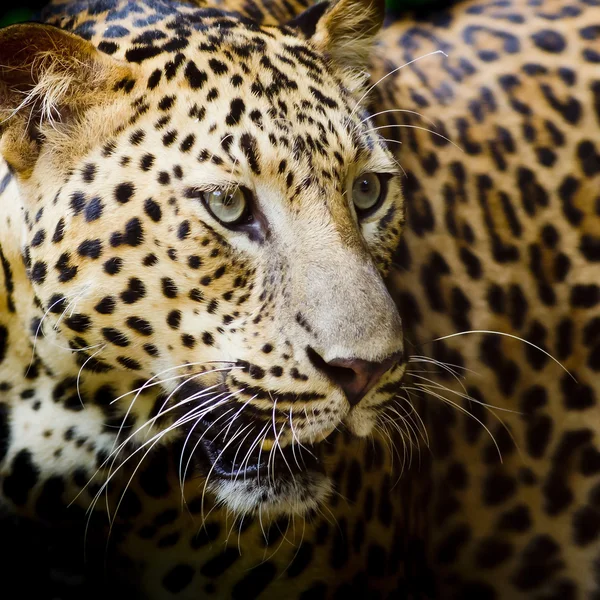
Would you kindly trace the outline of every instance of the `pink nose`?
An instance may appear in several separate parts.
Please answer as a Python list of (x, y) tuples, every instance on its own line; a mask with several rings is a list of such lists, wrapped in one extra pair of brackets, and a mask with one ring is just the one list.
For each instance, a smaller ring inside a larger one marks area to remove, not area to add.
[(379, 362), (373, 362), (360, 359), (334, 359), (330, 361), (326, 361), (310, 347), (307, 352), (312, 363), (329, 377), (329, 379), (342, 388), (350, 405), (354, 407), (377, 383), (387, 371), (401, 360), (402, 353), (398, 352)]

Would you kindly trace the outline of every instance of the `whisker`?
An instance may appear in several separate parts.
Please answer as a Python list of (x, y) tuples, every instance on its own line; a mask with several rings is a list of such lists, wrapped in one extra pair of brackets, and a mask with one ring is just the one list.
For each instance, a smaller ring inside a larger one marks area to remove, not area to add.
[(521, 415), (523, 414), (522, 412), (493, 405), (476, 399), (466, 393), (462, 393), (447, 387), (426, 377), (418, 375), (412, 375), (417, 379), (421, 379), (430, 382), (429, 384), (421, 384), (417, 383), (416, 385), (421, 385), (428, 388), (432, 387), (435, 389), (447, 391), (464, 399), (475, 403), (487, 408), (491, 408), (495, 410)]
[(390, 124), (388, 125), (384, 125), (369, 129), (365, 130), (368, 132), (376, 132), (382, 129), (391, 128), (404, 128), (415, 129), (425, 131), (431, 134), (439, 137), (445, 140), (462, 152), (465, 150), (459, 146), (449, 138), (433, 130), (421, 126), (406, 124)]
[(381, 115), (389, 113), (397, 113), (395, 112), (413, 114), (419, 117), (430, 124), (435, 127), (437, 126), (433, 120), (426, 117), (417, 111), (405, 109), (390, 109), (386, 110), (383, 110), (368, 116), (358, 124), (363, 124), (367, 121)]
[[(94, 473), (87, 482), (69, 504), (70, 507), (75, 501), (88, 486), (91, 482), (109, 462), (112, 457), (112, 452), (98, 467)], [(158, 414), (156, 416), (148, 420), (119, 445), (116, 451), (120, 451), (138, 433), (145, 428), (164, 415)], [(187, 398), (166, 409), (163, 414), (165, 414), (182, 406), (191, 401), (191, 398)], [(154, 438), (150, 438), (152, 439), (144, 443), (138, 450), (142, 449), (146, 445)], [(207, 393), (216, 386), (217, 388), (219, 384), (205, 390)], [(200, 405), (200, 407), (211, 401), (212, 398)]]
[[(194, 446), (187, 461), (183, 475), (182, 483), (186, 479), (189, 466), (191, 459), (195, 452), (198, 446), (201, 442), (208, 430), (207, 430), (203, 433), (202, 433)], [(228, 432), (233, 423), (237, 418), (241, 412), (240, 409), (233, 417), (229, 423), (229, 425), (225, 425), (225, 427), (215, 435), (214, 439), (217, 439), (223, 432), (226, 427)], [(237, 394), (242, 393), (245, 389), (240, 389), (228, 395), (227, 399), (229, 400)], [(231, 409), (216, 419), (211, 425), (215, 425), (221, 418), (233, 410), (235, 410), (235, 407), (232, 407)], [(244, 404), (243, 408), (248, 404)], [(222, 453), (218, 456), (220, 457)], [(213, 466), (214, 469), (214, 463)]]
[(446, 53), (441, 50), (436, 50), (420, 56), (412, 60), (397, 67), (383, 76), (368, 88), (364, 94), (360, 97), (351, 113), (350, 117), (352, 117), (358, 108), (361, 104), (365, 97), (383, 81), (395, 73), (408, 66), (427, 57), (432, 56), (437, 54), (441, 54), (446, 57), (449, 57)]
[[(473, 419), (481, 425), (490, 437), (496, 448), (501, 464), (503, 461), (502, 454), (499, 446), (495, 438), (487, 426), (477, 417), (457, 403), (425, 387), (421, 384), (415, 384), (419, 387), (407, 388), (408, 389), (415, 389), (415, 391), (420, 391), (431, 395), (454, 407), (461, 412)], [(489, 407), (485, 407), (493, 413)]]
[(78, 397), (80, 401), (82, 407), (85, 407), (81, 396), (80, 383), (81, 374), (88, 362), (95, 358), (100, 352), (106, 348), (106, 345), (103, 345), (102, 347), (84, 361), (78, 372), (76, 383), (76, 388)]
[(512, 334), (490, 330), (471, 330), (467, 331), (458, 332), (437, 338), (428, 343), (440, 341), (468, 334), (492, 334), (506, 337), (517, 340), (530, 346), (538, 350), (557, 364), (578, 384), (577, 380), (568, 370), (564, 365), (548, 352), (542, 348), (523, 338)]

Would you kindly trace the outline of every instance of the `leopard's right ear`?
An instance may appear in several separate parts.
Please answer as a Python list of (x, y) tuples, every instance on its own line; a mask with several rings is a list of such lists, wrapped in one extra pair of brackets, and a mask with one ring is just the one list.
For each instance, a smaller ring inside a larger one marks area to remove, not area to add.
[(322, 2), (312, 6), (289, 22), (288, 26), (295, 28), (314, 44), (342, 74), (342, 78), (350, 90), (355, 91), (362, 86), (367, 78), (367, 68), (375, 38), (383, 24), (385, 13), (385, 0), (333, 0), (329, 2)]
[(29, 23), (9, 26), (0, 31), (0, 153), (16, 173), (27, 178), (39, 156), (47, 134), (69, 134), (90, 108), (104, 102), (120, 83), (122, 87), (133, 81), (130, 66), (105, 55), (98, 51), (92, 43), (70, 33), (48, 25)]

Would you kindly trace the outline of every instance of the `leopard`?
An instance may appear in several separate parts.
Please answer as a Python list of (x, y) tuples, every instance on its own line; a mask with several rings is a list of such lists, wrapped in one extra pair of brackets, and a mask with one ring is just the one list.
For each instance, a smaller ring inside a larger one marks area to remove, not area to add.
[(34, 597), (189, 599), (203, 598), (558, 599), (600, 598), (600, 421), (594, 417), (600, 392), (600, 194), (600, 10), (598, 0), (468, 0), (388, 11), (381, 0), (335, 0), (315, 4), (302, 0), (54, 0), (35, 22), (0, 29), (0, 496), (5, 514), (3, 585)]

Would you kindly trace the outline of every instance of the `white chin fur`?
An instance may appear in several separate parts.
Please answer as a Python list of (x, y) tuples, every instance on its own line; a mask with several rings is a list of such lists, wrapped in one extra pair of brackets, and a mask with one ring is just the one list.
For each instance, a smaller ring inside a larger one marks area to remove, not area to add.
[(215, 495), (218, 502), (226, 507), (235, 514), (242, 515), (255, 513), (260, 509), (261, 517), (274, 518), (285, 515), (291, 516), (304, 514), (319, 507), (331, 494), (333, 487), (329, 478), (320, 473), (311, 472), (297, 475), (294, 480), (277, 481), (273, 482), (264, 477), (259, 481), (255, 478), (235, 481), (221, 480), (209, 485), (210, 491)]
[(365, 437), (372, 433), (376, 422), (376, 416), (373, 410), (359, 410), (361, 408), (353, 410), (346, 419), (346, 423), (352, 434), (361, 437)]

